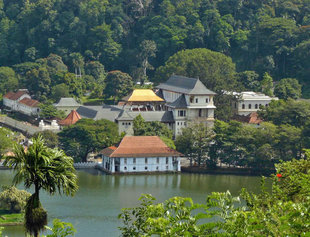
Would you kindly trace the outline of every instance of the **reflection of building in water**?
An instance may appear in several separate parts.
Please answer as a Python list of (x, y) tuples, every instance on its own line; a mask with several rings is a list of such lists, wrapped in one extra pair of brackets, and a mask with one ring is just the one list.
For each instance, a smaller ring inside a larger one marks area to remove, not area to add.
[(113, 146), (106, 148), (100, 152), (102, 159), (102, 168), (110, 173), (117, 173), (121, 172), (124, 173), (147, 172), (169, 172), (174, 171), (178, 172), (181, 170), (180, 163), (180, 158), (182, 154), (168, 147), (159, 137), (155, 136), (125, 136), (122, 140), (118, 147)]

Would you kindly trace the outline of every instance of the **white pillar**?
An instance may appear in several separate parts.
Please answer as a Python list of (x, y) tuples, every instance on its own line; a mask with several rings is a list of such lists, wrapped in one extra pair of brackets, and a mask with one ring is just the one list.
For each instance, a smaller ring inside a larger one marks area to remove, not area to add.
[(112, 159), (112, 165), (110, 169), (113, 174), (115, 171), (115, 165), (114, 158), (109, 158)]

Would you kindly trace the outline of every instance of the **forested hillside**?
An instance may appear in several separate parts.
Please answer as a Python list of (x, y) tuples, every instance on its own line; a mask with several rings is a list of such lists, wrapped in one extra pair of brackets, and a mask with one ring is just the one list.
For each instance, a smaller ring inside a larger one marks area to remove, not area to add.
[[(247, 89), (254, 89), (249, 84), (256, 80), (261, 80), (266, 71), (277, 81), (283, 78), (297, 78), (304, 89), (304, 96), (310, 96), (309, 80), (310, 76), (310, 0), (139, 0), (0, 0), (0, 67), (0, 93), (16, 88), (18, 84), (24, 85), (37, 94), (38, 99), (42, 95), (47, 96), (70, 93), (79, 96), (86, 90), (97, 90), (95, 96), (101, 96), (103, 88), (94, 85), (101, 85), (106, 75), (105, 71), (118, 70), (130, 74), (134, 81), (148, 78), (155, 81), (166, 80), (165, 70), (164, 66), (169, 57), (184, 49), (205, 48), (222, 53), (231, 58), (234, 65), (228, 68), (238, 72), (238, 78)], [(4, 82), (1, 78), (12, 78), (11, 82)], [(81, 74), (77, 82), (74, 74)]]

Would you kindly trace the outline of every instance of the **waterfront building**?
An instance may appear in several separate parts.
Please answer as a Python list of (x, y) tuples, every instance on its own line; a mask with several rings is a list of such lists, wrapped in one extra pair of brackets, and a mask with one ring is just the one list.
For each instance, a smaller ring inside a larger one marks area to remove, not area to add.
[(118, 146), (113, 146), (106, 148), (99, 153), (102, 157), (102, 169), (110, 173), (118, 173), (153, 172), (177, 172), (181, 171), (180, 160), (182, 154), (168, 147), (159, 137), (155, 136), (125, 136), (122, 140)]
[(9, 92), (3, 96), (3, 105), (9, 108), (13, 111), (17, 111), (21, 113), (25, 114), (29, 116), (36, 116), (39, 114), (40, 110), (39, 105), (40, 105), (39, 101), (31, 99), (31, 96), (29, 95), (27, 90), (19, 90), (16, 92)]
[(182, 76), (172, 75), (167, 82), (159, 84), (156, 88), (156, 93), (149, 89), (137, 89), (127, 96), (120, 102), (116, 105), (90, 106), (80, 106), (76, 111), (84, 118), (91, 118), (95, 120), (106, 119), (118, 123), (119, 133), (125, 132), (128, 135), (133, 135), (133, 120), (140, 114), (146, 122), (158, 121), (166, 124), (168, 128), (172, 130), (174, 136), (181, 134), (183, 128), (187, 127), (192, 122), (200, 122), (212, 126), (214, 121), (214, 112), (215, 108), (213, 100), (215, 93), (206, 88), (200, 80), (196, 78), (190, 78)]
[[(236, 97), (237, 101), (231, 104), (232, 108), (236, 114), (241, 115), (247, 116), (248, 115), (259, 110), (260, 106), (268, 106), (269, 103), (273, 100), (278, 100), (278, 98), (276, 97), (271, 97), (266, 95), (262, 93), (250, 91), (245, 91), (247, 92), (239, 92), (241, 93), (234, 92), (230, 93)], [(226, 93), (229, 94), (229, 92)]]
[(64, 111), (67, 116), (72, 110), (76, 110), (77, 109), (81, 106), (74, 98), (70, 97), (66, 98), (61, 98), (57, 104), (54, 104), (55, 107), (59, 110), (60, 110)]

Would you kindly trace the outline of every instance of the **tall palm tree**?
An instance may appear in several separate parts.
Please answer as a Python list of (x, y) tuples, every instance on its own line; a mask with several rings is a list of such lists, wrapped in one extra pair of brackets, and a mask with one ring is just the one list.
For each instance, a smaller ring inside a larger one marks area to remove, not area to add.
[(5, 165), (11, 168), (16, 172), (13, 181), (15, 185), (20, 183), (23, 181), (26, 188), (33, 186), (35, 191), (32, 196), (28, 199), (25, 210), (25, 225), (27, 232), (36, 237), (39, 236), (39, 232), (44, 229), (44, 227), (47, 223), (47, 213), (43, 208), (40, 202), (39, 195), (41, 188), (51, 195), (58, 193), (73, 196), (78, 189), (77, 182), (77, 178), (73, 164), (73, 159), (65, 155), (63, 151), (56, 148), (52, 149), (47, 147), (44, 143), (42, 136), (32, 139), (32, 146), (31, 144), (26, 152), (21, 144), (14, 147), (14, 155), (5, 157), (4, 165)]

